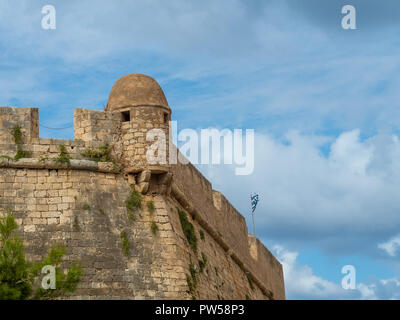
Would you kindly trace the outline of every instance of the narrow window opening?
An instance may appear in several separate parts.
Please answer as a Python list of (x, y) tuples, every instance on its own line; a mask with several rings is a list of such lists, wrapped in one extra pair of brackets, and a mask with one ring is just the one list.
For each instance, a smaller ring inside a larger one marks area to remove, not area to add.
[(167, 124), (168, 122), (168, 113), (164, 113), (164, 124)]
[(125, 122), (129, 122), (130, 120), (130, 111), (124, 111), (126, 112), (122, 112), (122, 121)]

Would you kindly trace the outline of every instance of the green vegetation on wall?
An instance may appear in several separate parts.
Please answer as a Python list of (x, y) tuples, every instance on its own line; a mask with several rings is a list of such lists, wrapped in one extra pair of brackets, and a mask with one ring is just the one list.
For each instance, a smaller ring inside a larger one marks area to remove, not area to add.
[(199, 231), (200, 237), (200, 238), (203, 242), (205, 239), (205, 235), (203, 230), (201, 230)]
[(122, 241), (122, 246), (123, 252), (125, 256), (129, 256), (130, 250), (131, 245), (130, 244), (127, 233), (124, 229), (120, 234), (120, 237)]
[(56, 163), (63, 164), (68, 164), (69, 166), (71, 158), (68, 154), (64, 145), (59, 145), (59, 155), (55, 160)]
[(100, 162), (112, 162), (113, 166), (113, 172), (117, 174), (120, 170), (120, 169), (118, 165), (111, 155), (112, 150), (111, 146), (107, 143), (103, 143), (99, 148), (88, 148), (81, 152), (81, 155), (85, 158), (91, 161)]
[(249, 273), (246, 273), (247, 278), (249, 285), (251, 289), (252, 290), (254, 290), (255, 289), (253, 283), (253, 282)]
[(190, 223), (185, 212), (177, 208), (182, 228), (184, 234), (189, 244), (192, 248), (195, 253), (197, 253), (197, 244), (198, 240), (196, 234), (195, 229), (192, 223)]
[[(23, 240), (16, 234), (17, 226), (12, 212), (8, 212), (0, 218), (0, 300), (54, 299), (74, 292), (80, 282), (83, 271), (82, 267), (77, 262), (73, 262), (67, 272), (63, 272), (61, 266), (66, 249), (62, 246), (56, 246), (50, 249), (49, 253), (42, 261), (36, 262), (31, 262), (26, 260)], [(42, 268), (48, 265), (55, 267), (55, 279), (56, 289), (46, 290), (39, 286)]]
[(32, 154), (28, 151), (26, 151), (22, 150), (22, 132), (20, 126), (16, 125), (13, 129), (13, 136), (15, 143), (17, 146), (17, 152), (13, 159), (11, 160), (17, 161), (22, 158), (29, 158), (31, 155)]
[(206, 255), (205, 256), (204, 252), (202, 252), (202, 258), (200, 261), (199, 259), (199, 263), (200, 273), (202, 273), (207, 264), (207, 260), (208, 262)]
[(82, 156), (92, 161), (99, 162), (112, 162), (111, 153), (111, 147), (106, 143), (101, 145), (98, 149), (90, 148), (87, 149), (82, 152), (81, 153)]
[(76, 215), (74, 216), (73, 225), (73, 229), (74, 231), (78, 231), (80, 230), (78, 217)]
[(19, 125), (15, 125), (13, 128), (13, 135), (14, 141), (17, 145), (21, 145), (22, 143), (22, 133), (21, 129)]
[(18, 149), (16, 154), (14, 158), (13, 159), (14, 161), (18, 161), (20, 159), (24, 158), (28, 158), (32, 155), (31, 154), (29, 151), (25, 151), (21, 149)]
[(91, 211), (91, 209), (90, 205), (86, 203), (86, 205), (85, 203), (82, 207), (83, 210), (87, 211)]
[(150, 200), (151, 201), (147, 201), (147, 208), (150, 214), (152, 215), (155, 211), (155, 207), (154, 202)]
[(135, 213), (142, 208), (142, 197), (141, 193), (136, 190), (132, 190), (130, 194), (130, 195), (126, 201), (126, 206), (128, 213), (128, 218), (132, 223), (135, 219)]
[(189, 291), (193, 296), (194, 294), (198, 283), (196, 266), (194, 264), (190, 263), (189, 266), (189, 270), (190, 274), (186, 274), (186, 280), (188, 285)]
[(158, 232), (159, 229), (155, 221), (153, 220), (151, 223), (151, 230), (154, 235)]

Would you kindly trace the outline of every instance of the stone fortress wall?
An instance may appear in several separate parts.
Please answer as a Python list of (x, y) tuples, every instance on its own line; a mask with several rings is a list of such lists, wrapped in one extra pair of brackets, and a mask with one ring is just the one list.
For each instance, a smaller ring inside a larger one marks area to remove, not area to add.
[[(245, 219), (221, 193), (212, 189), (211, 183), (191, 164), (183, 164), (154, 166), (147, 164), (145, 154), (149, 143), (145, 139), (147, 130), (155, 128), (165, 131), (168, 137), (168, 122), (171, 118), (171, 112), (161, 89), (153, 79), (144, 75), (132, 74), (119, 79), (113, 88), (105, 111), (74, 109), (75, 140), (47, 139), (39, 138), (38, 109), (0, 107), (0, 212), (8, 209), (13, 211), (26, 244), (28, 254), (33, 260), (42, 257), (53, 244), (60, 243), (67, 247), (66, 261), (80, 260), (85, 271), (79, 290), (70, 298), (89, 299), (285, 299), (282, 266), (262, 243), (248, 232)], [(114, 163), (88, 160), (81, 154), (87, 149), (101, 147), (105, 142), (111, 146)], [(142, 209), (135, 213), (135, 221), (130, 220), (126, 203), (133, 189), (143, 194)], [(185, 212), (198, 238), (196, 250), (190, 245), (183, 231), (178, 211)], [(68, 163), (58, 161), (61, 144), (71, 159)], [(13, 134), (15, 126), (21, 127), (22, 142), (17, 146)], [(122, 232), (126, 233), (130, 248), (128, 255), (123, 250)], [(29, 153), (29, 157), (13, 160), (18, 148)], [(149, 202), (154, 203), (154, 213), (145, 204)]]

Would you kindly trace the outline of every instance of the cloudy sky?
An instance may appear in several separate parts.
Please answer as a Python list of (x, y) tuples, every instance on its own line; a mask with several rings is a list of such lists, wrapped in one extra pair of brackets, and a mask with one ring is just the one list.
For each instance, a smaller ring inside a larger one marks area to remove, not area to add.
[[(112, 85), (122, 75), (135, 72), (148, 74), (159, 81), (173, 110), (173, 119), (178, 121), (178, 130), (186, 128), (253, 128), (256, 134), (255, 169), (251, 176), (235, 176), (233, 168), (228, 166), (199, 167), (217, 190), (222, 191), (249, 221), (249, 193), (257, 191), (261, 198), (256, 214), (256, 233), (284, 265), (288, 299), (400, 299), (400, 72), (400, 2), (393, 0), (368, 0), (330, 1), (308, 0), (210, 0), (82, 1), (0, 0), (0, 105), (40, 107), (41, 137), (73, 138), (73, 108), (80, 107), (102, 110)], [(349, 4), (356, 8), (357, 30), (345, 30), (341, 28), (342, 7)], [(42, 30), (42, 7), (50, 4), (56, 7), (56, 30)], [(356, 290), (343, 290), (341, 268), (352, 264), (356, 270)], [(68, 129), (51, 130), (45, 127)]]

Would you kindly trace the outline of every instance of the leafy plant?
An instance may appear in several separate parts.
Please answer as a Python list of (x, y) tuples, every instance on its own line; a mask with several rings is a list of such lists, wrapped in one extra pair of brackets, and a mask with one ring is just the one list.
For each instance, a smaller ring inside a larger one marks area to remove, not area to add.
[(82, 152), (81, 153), (82, 156), (92, 161), (99, 162), (112, 162), (111, 153), (111, 147), (106, 143), (101, 145), (98, 149), (90, 148), (87, 149)]
[[(52, 299), (72, 293), (76, 290), (77, 286), (80, 282), (83, 270), (78, 263), (74, 262), (67, 271), (67, 273), (62, 272), (61, 266), (66, 249), (62, 246), (56, 246), (51, 248), (47, 256), (41, 261), (35, 263), (27, 261), (25, 255), (25, 251), (22, 239), (16, 234), (17, 226), (12, 212), (7, 212), (4, 216), (0, 217), (0, 300)], [(56, 289), (50, 289), (46, 290), (38, 286), (39, 279), (42, 269), (45, 265), (50, 265), (55, 268), (56, 284)]]
[(38, 275), (40, 274), (44, 266), (51, 265), (55, 267), (56, 281), (56, 289), (52, 290), (46, 289), (40, 287), (34, 292), (33, 299), (52, 299), (61, 296), (65, 296), (66, 294), (74, 292), (76, 290), (81, 278), (83, 271), (79, 263), (73, 262), (67, 273), (64, 273), (61, 267), (62, 259), (65, 253), (66, 249), (64, 246), (54, 246), (50, 251), (46, 258), (42, 261), (38, 263), (34, 264), (33, 270), (33, 274)]
[(68, 154), (64, 145), (59, 145), (59, 151), (60, 151), (59, 155), (55, 160), (56, 163), (63, 164), (68, 164), (69, 166), (71, 158)]
[(140, 192), (136, 190), (133, 190), (130, 194), (129, 198), (126, 201), (126, 208), (131, 211), (133, 211), (138, 210), (142, 208), (142, 196)]
[(136, 190), (132, 190), (129, 197), (126, 201), (126, 206), (128, 213), (128, 218), (132, 223), (135, 219), (135, 212), (141, 209), (142, 207), (142, 197), (141, 193)]
[(31, 152), (22, 150), (22, 139), (23, 135), (20, 126), (17, 125), (13, 127), (13, 136), (15, 143), (17, 146), (17, 152), (13, 159), (11, 160), (17, 161), (22, 158), (28, 158), (31, 156)]
[(193, 224), (189, 222), (189, 221), (185, 212), (177, 208), (179, 216), (183, 232), (189, 244), (192, 248), (195, 253), (197, 253), (197, 244), (198, 240), (195, 231)]
[(199, 231), (200, 237), (200, 239), (204, 241), (205, 239), (205, 235), (203, 230), (201, 230)]
[(31, 152), (22, 150), (21, 148), (18, 148), (17, 152), (13, 159), (13, 160), (17, 161), (22, 158), (29, 158), (31, 156)]

